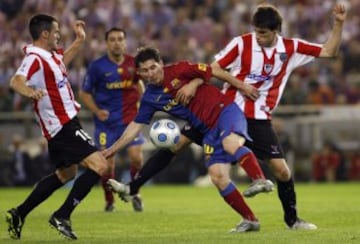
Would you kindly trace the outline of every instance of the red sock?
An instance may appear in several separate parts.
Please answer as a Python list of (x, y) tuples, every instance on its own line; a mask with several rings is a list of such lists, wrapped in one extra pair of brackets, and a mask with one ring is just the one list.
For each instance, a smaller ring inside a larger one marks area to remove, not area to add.
[(134, 180), (136, 175), (139, 171), (139, 169), (131, 165), (130, 166), (130, 174), (131, 180)]
[(104, 173), (101, 179), (102, 188), (104, 189), (105, 199), (106, 203), (114, 203), (114, 197), (112, 191), (107, 188), (106, 185), (107, 181), (110, 179), (114, 179), (115, 175), (115, 173), (113, 172), (109, 173)]
[(254, 214), (250, 208), (246, 203), (244, 199), (233, 183), (230, 183), (226, 189), (220, 192), (226, 202), (229, 205), (238, 213), (245, 219), (252, 221), (257, 221), (257, 219)]
[(261, 168), (253, 152), (250, 151), (242, 156), (239, 161), (240, 166), (244, 169), (247, 174), (251, 179), (252, 180), (261, 179), (265, 179), (265, 177)]

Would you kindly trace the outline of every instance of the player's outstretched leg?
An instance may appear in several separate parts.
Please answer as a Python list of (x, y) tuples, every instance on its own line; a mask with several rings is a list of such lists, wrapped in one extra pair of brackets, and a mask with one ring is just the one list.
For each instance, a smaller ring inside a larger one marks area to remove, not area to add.
[(270, 192), (274, 190), (274, 185), (272, 182), (272, 181), (264, 179), (258, 179), (254, 181), (253, 181), (249, 187), (249, 188), (244, 191), (243, 194), (246, 197), (253, 197), (260, 193), (266, 193)]

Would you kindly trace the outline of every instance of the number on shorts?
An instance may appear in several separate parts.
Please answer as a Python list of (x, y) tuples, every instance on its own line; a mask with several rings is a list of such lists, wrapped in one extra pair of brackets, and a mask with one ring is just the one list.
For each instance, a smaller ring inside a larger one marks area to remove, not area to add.
[(105, 132), (101, 132), (99, 135), (99, 142), (101, 146), (105, 146), (107, 141), (107, 136)]
[(76, 136), (80, 136), (84, 141), (91, 141), (91, 137), (82, 129), (78, 130), (76, 130), (75, 134)]

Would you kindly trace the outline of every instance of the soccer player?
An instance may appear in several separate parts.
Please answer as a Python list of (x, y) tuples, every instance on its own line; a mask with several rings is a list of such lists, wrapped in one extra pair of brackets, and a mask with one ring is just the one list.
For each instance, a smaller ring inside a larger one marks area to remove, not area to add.
[[(95, 131), (94, 135), (96, 146), (102, 150), (110, 146), (120, 137), (127, 126), (134, 118), (137, 113), (137, 108), (140, 97), (142, 95), (144, 87), (142, 82), (135, 73), (135, 67), (134, 58), (125, 54), (126, 42), (126, 34), (125, 30), (115, 27), (108, 30), (105, 34), (105, 38), (107, 49), (107, 53), (94, 61), (89, 66), (84, 82), (80, 91), (80, 96), (85, 105), (92, 111), (94, 115)], [(127, 145), (127, 151), (130, 161), (130, 175), (132, 180), (141, 167), (143, 162), (142, 145), (145, 142), (143, 137), (140, 133), (134, 140)], [(106, 182), (115, 177), (115, 156), (108, 158), (108, 169), (102, 177), (101, 181), (105, 196), (105, 211), (110, 212), (114, 210), (114, 199), (112, 191), (107, 188)], [(132, 199), (133, 207), (135, 211), (143, 211), (143, 206), (140, 195), (136, 194)]]
[[(148, 83), (144, 94), (141, 100), (139, 111), (133, 122), (126, 128), (122, 136), (109, 148), (103, 151), (106, 157), (111, 156), (130, 142), (151, 120), (154, 113), (158, 111), (162, 111), (189, 122), (204, 135), (203, 146), (209, 174), (213, 182), (228, 205), (232, 207), (244, 219), (231, 231), (236, 232), (257, 231), (261, 228), (257, 219), (230, 178), (230, 163), (238, 163), (243, 166), (249, 176), (255, 183), (248, 190), (254, 194), (272, 191), (273, 185), (271, 181), (266, 180), (260, 167), (253, 153), (244, 144), (246, 140), (251, 140), (247, 134), (246, 121), (239, 107), (227, 97), (216, 87), (207, 82), (211, 76), (226, 80), (235, 85), (239, 84), (235, 78), (221, 69), (211, 69), (209, 65), (203, 64), (192, 64), (185, 61), (170, 65), (164, 66), (156, 49), (150, 48), (144, 48), (138, 52), (135, 58), (135, 63), (138, 73), (142, 79)], [(176, 95), (180, 88), (192, 98), (185, 106), (177, 102)], [(114, 191), (121, 192), (126, 191), (123, 184), (110, 179), (110, 185)], [(192, 93), (195, 89), (197, 93)]]
[(18, 206), (7, 211), (6, 218), (10, 237), (14, 239), (20, 239), (26, 216), (36, 207), (48, 198), (51, 194), (76, 176), (79, 162), (86, 168), (83, 174), (76, 179), (69, 194), (60, 208), (51, 215), (48, 223), (68, 239), (78, 239), (71, 226), (70, 215), (79, 203), (83, 200), (105, 171), (106, 167), (106, 160), (97, 149), (91, 139), (82, 128), (77, 117), (80, 106), (75, 100), (67, 75), (66, 66), (81, 48), (86, 36), (84, 28), (85, 24), (83, 21), (76, 21), (74, 27), (76, 38), (70, 47), (64, 52), (59, 48), (60, 30), (58, 21), (52, 16), (41, 14), (37, 14), (30, 19), (29, 28), (33, 43), (25, 48), (26, 55), (17, 71), (10, 81), (10, 87), (15, 91), (25, 97), (32, 99), (36, 116), (43, 134), (48, 141), (49, 157), (56, 167), (56, 171), (40, 180), (27, 198)]
[(248, 123), (248, 131), (253, 141), (248, 141), (246, 145), (253, 150), (258, 158), (267, 160), (270, 168), (277, 179), (278, 193), (284, 212), (284, 219), (289, 229), (317, 229), (316, 225), (305, 221), (299, 218), (297, 213), (296, 198), (293, 178), (285, 160), (283, 151), (271, 123), (271, 115), (280, 100), (291, 72), (296, 68), (309, 62), (316, 58), (327, 58), (337, 56), (341, 40), (342, 27), (346, 17), (346, 11), (344, 5), (337, 3), (333, 8), (334, 25), (327, 41), (322, 45), (308, 42), (293, 38), (286, 38), (280, 35), (282, 23), (282, 18), (278, 10), (273, 5), (259, 5), (253, 16), (252, 21), (254, 32), (246, 34), (233, 38), (224, 49), (215, 56), (216, 61), (210, 66), (227, 69), (241, 82), (253, 85), (260, 91), (260, 97), (255, 101), (246, 99), (232, 87), (225, 84), (225, 93), (234, 100), (243, 111)]

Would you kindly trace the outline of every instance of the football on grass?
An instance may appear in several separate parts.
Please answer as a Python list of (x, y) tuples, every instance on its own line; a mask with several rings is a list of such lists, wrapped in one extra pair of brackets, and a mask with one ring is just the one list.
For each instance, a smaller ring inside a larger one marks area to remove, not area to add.
[(151, 125), (151, 126), (149, 135), (152, 142), (156, 147), (165, 148), (170, 148), (174, 146), (179, 141), (180, 137), (180, 130), (177, 124), (173, 120), (167, 119), (161, 119), (156, 121)]

